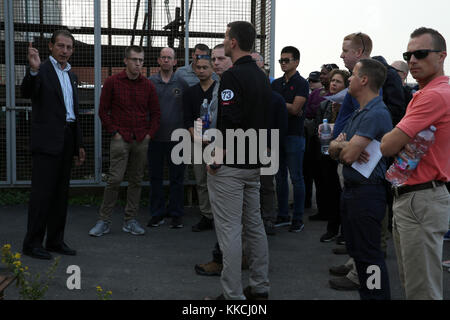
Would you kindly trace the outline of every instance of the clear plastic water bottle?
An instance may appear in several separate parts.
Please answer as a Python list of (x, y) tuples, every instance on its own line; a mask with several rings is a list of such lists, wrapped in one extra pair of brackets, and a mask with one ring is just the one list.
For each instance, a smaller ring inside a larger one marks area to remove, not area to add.
[(330, 143), (332, 139), (332, 132), (331, 127), (328, 123), (328, 121), (327, 119), (323, 119), (323, 124), (320, 136), (321, 150), (322, 154), (328, 155), (329, 154), (328, 151)]
[(207, 99), (204, 99), (202, 104), (201, 107), (200, 113), (200, 117), (202, 120), (202, 133), (205, 139), (205, 135), (204, 132), (210, 128), (210, 106)]
[(396, 158), (394, 162), (390, 167), (386, 173), (385, 177), (392, 185), (396, 187), (401, 185), (405, 183), (408, 179), (412, 173), (417, 167), (420, 160), (426, 153), (431, 145), (434, 143), (435, 138), (435, 134), (436, 129), (434, 126), (430, 126), (430, 128), (424, 130), (418, 133), (416, 136), (408, 145), (414, 152), (414, 156), (410, 157), (403, 151)]

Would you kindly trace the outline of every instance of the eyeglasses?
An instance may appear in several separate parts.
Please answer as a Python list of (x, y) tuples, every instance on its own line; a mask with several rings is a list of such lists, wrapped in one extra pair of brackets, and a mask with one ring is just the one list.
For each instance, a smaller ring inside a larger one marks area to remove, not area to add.
[(403, 53), (403, 57), (405, 61), (409, 62), (412, 56), (413, 54), (414, 56), (414, 57), (420, 60), (426, 58), (430, 52), (441, 52), (441, 50), (435, 50), (425, 49), (421, 49), (423, 50), (418, 50), (411, 52), (407, 52)]
[(196, 55), (196, 58), (197, 60), (202, 59), (211, 60), (211, 57), (208, 55)]
[(358, 36), (359, 36), (361, 40), (363, 46), (363, 50), (362, 53), (366, 52), (365, 51), (365, 44), (364, 39), (361, 32), (360, 32), (355, 35)]
[(279, 59), (279, 63), (282, 64), (284, 63), (287, 64), (293, 61), (295, 61), (295, 59), (284, 58), (280, 58), (282, 59)]
[(138, 58), (126, 58), (132, 61), (136, 64), (138, 63), (142, 64), (144, 63), (144, 59)]

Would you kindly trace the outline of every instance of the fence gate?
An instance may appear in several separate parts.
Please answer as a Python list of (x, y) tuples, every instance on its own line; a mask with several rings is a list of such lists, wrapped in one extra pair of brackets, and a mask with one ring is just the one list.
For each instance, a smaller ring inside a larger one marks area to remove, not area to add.
[(253, 22), (257, 31), (256, 49), (265, 57), (267, 66), (273, 70), (274, 26), (275, 0), (56, 0), (0, 0), (0, 187), (29, 185), (31, 178), (31, 156), (29, 145), (31, 122), (31, 100), (21, 98), (20, 85), (26, 71), (27, 61), (27, 48), (30, 42), (39, 50), (41, 62), (49, 57), (48, 43), (53, 32), (58, 29), (67, 29), (75, 36), (74, 52), (69, 62), (79, 79), (80, 118), (87, 158), (84, 165), (72, 171), (71, 185), (103, 185), (102, 178), (108, 169), (110, 136), (103, 131), (97, 114), (102, 84), (107, 77), (123, 70), (124, 48), (132, 44), (143, 46), (145, 53), (145, 64), (143, 73), (147, 76), (158, 72), (157, 58), (161, 49), (167, 46), (175, 48), (178, 59), (178, 67), (188, 64), (192, 49), (198, 43), (205, 43), (211, 48), (223, 41), (227, 22), (238, 20)]

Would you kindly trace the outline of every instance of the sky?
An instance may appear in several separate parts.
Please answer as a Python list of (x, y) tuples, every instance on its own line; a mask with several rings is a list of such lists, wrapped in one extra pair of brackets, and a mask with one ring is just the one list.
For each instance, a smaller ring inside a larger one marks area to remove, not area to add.
[[(340, 56), (343, 38), (347, 35), (354, 32), (362, 32), (368, 34), (373, 42), (372, 56), (381, 55), (385, 57), (389, 64), (396, 60), (402, 60), (402, 53), (406, 51), (410, 35), (416, 28), (424, 26), (438, 30), (446, 39), (448, 51), (450, 43), (450, 0), (399, 0), (395, 1), (389, 0), (368, 1), (364, 0), (347, 0), (343, 1), (327, 0), (310, 1), (290, 0), (276, 0), (275, 41), (275, 76), (279, 78), (282, 74), (278, 61), (282, 48), (289, 45), (297, 47), (301, 54), (299, 72), (306, 79), (311, 71), (320, 71), (321, 65), (328, 63), (336, 63), (340, 68), (346, 69)], [(447, 75), (450, 71), (450, 57), (447, 57), (444, 68)], [(416, 82), (410, 75), (407, 82)]]

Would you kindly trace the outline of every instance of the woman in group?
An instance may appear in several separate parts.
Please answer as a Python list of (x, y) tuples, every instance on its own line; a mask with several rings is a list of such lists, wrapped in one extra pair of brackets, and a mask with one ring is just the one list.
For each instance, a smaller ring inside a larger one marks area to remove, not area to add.
[[(319, 213), (328, 220), (327, 231), (320, 239), (321, 242), (329, 242), (334, 240), (338, 234), (340, 223), (340, 201), (341, 187), (337, 170), (338, 163), (328, 155), (322, 154), (319, 147), (315, 152), (320, 168), (319, 182), (316, 187), (317, 197), (317, 204)], [(336, 120), (340, 108), (340, 104), (334, 103), (328, 100), (324, 100), (320, 105), (317, 111), (316, 118), (316, 122), (317, 128), (323, 121), (326, 118), (329, 124), (333, 124)], [(335, 95), (348, 87), (349, 81), (350, 73), (344, 70), (335, 69), (330, 72), (330, 84), (329, 89), (330, 95)]]

